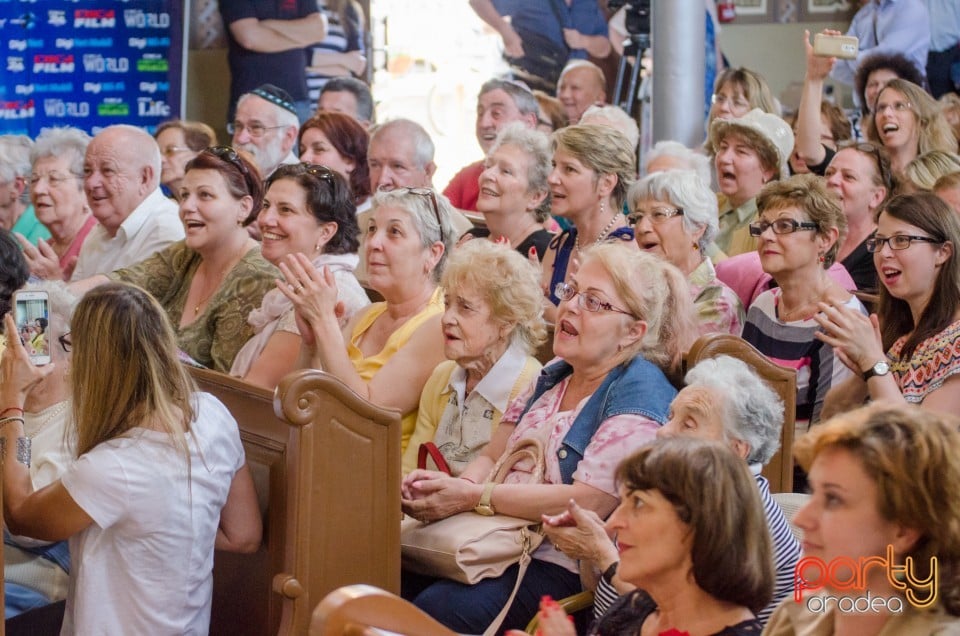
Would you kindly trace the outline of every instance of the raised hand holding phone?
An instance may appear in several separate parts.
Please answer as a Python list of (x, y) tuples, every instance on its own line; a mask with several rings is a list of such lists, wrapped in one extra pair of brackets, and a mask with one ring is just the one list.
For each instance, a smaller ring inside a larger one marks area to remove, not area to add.
[(49, 300), (47, 291), (36, 291), (22, 290), (17, 292), (14, 297), (14, 304), (16, 319), (16, 331), (20, 334), (22, 343), (33, 364), (39, 366), (47, 365), (51, 362), (50, 351), (51, 334), (49, 328)]

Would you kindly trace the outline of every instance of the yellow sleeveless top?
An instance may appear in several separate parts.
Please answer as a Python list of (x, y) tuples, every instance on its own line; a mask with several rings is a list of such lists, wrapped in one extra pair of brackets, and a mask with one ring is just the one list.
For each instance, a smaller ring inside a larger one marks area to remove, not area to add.
[[(358, 321), (352, 333), (347, 348), (348, 355), (358, 373), (365, 381), (369, 381), (397, 351), (405, 345), (416, 330), (427, 320), (444, 311), (443, 295), (439, 287), (434, 292), (427, 306), (420, 312), (409, 319), (391, 334), (381, 351), (366, 358), (357, 345), (363, 335), (373, 323), (387, 308), (387, 304), (383, 302), (372, 304)], [(403, 453), (415, 428), (419, 410), (415, 409), (403, 414), (401, 420), (401, 454)], [(419, 386), (417, 392), (423, 389)]]

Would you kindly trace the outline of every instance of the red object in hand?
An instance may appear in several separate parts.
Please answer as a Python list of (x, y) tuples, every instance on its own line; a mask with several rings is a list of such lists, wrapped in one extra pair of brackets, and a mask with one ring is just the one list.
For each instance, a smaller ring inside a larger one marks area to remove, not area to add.
[(722, 23), (728, 23), (734, 21), (736, 15), (735, 6), (735, 2), (731, 0), (722, 0), (717, 3), (718, 20)]

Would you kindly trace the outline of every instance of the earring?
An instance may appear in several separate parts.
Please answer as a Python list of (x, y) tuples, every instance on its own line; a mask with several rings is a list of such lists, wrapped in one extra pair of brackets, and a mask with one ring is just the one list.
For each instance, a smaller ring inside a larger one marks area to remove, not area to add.
[(825, 262), (825, 258), (824, 254), (819, 254), (818, 257), (818, 263), (822, 264)]

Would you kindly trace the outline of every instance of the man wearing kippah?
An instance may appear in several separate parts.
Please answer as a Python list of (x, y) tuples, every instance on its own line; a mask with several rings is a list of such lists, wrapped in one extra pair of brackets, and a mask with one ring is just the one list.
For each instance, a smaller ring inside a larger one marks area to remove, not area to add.
[(219, 3), (228, 38), (228, 61), (232, 78), (228, 121), (231, 121), (239, 98), (267, 80), (283, 89), (291, 96), (300, 120), (306, 120), (311, 114), (311, 106), (308, 100), (305, 71), (307, 63), (305, 47), (321, 42), (326, 38), (327, 25), (325, 18), (318, 10), (316, 0), (231, 0)]
[(297, 137), (299, 124), (296, 107), (289, 93), (272, 84), (264, 84), (239, 97), (234, 119), (226, 126), (232, 137), (233, 148), (249, 152), (265, 180), (280, 164), (299, 163), (293, 152)]

